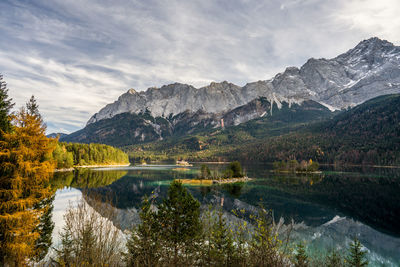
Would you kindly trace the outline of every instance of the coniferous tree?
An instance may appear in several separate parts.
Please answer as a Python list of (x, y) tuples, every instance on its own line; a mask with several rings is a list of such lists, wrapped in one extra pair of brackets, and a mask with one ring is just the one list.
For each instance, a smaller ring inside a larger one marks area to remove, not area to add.
[(213, 266), (230, 266), (234, 265), (235, 255), (235, 251), (232, 234), (227, 224), (226, 220), (223, 216), (222, 210), (219, 210), (216, 214), (217, 218), (213, 223), (210, 230), (211, 232), (211, 237), (209, 241), (211, 246), (210, 253), (211, 262)]
[(3, 140), (0, 141), (0, 171), (2, 175), (0, 181), (0, 263), (5, 264), (20, 265), (26, 263), (27, 258), (32, 258), (35, 254), (35, 243), (40, 234), (37, 230), (39, 219), (45, 212), (45, 208), (38, 208), (39, 203), (51, 196), (51, 191), (49, 187), (49, 181), (54, 166), (53, 162), (48, 160), (55, 146), (55, 141), (50, 139), (45, 136), (45, 128), (40, 117), (35, 114), (31, 114), (22, 108), (17, 114), (12, 116), (13, 132), (3, 134)]
[(170, 264), (174, 266), (181, 266), (191, 262), (196, 255), (196, 251), (198, 251), (199, 240), (201, 236), (201, 232), (202, 226), (200, 222), (200, 205), (179, 181), (173, 181), (169, 188), (167, 197), (159, 207), (157, 218), (162, 227), (160, 235), (167, 254), (164, 256), (171, 259)]
[(335, 250), (331, 251), (326, 257), (325, 261), (325, 265), (328, 267), (339, 267), (343, 266), (343, 260), (339, 253)]
[(39, 107), (35, 98), (33, 94), (30, 99), (26, 104), (27, 113), (32, 116), (36, 116), (36, 117), (41, 119), (41, 116), (39, 112)]
[(55, 196), (55, 191), (52, 196), (41, 201), (34, 209), (43, 209), (43, 213), (39, 220), (39, 223), (36, 228), (35, 231), (39, 233), (39, 238), (35, 242), (35, 260), (40, 261), (47, 255), (48, 251), (52, 244), (52, 234), (54, 227), (54, 223), (52, 219), (52, 213), (54, 208), (53, 204)]
[(366, 258), (366, 251), (363, 251), (362, 248), (363, 247), (359, 240), (355, 237), (350, 245), (348, 258), (347, 256), (346, 261), (348, 266), (356, 267), (360, 267), (367, 266), (368, 262)]
[(306, 267), (308, 266), (308, 262), (309, 260), (307, 255), (306, 254), (305, 248), (303, 244), (302, 243), (298, 243), (297, 246), (295, 257), (295, 267)]
[(277, 229), (274, 227), (275, 225), (271, 211), (267, 211), (261, 206), (258, 212), (257, 216), (253, 217), (255, 222), (255, 228), (251, 238), (250, 247), (250, 258), (254, 266), (281, 266), (284, 258), (279, 250), (280, 242)]
[(128, 254), (127, 255), (127, 260), (128, 266), (138, 266), (155, 267), (159, 265), (159, 260), (161, 256), (161, 245), (159, 241), (160, 226), (156, 219), (156, 213), (152, 211), (151, 207), (151, 203), (147, 197), (145, 197), (142, 203), (140, 214), (141, 222), (138, 226), (133, 229), (131, 236), (127, 243)]
[(3, 77), (0, 73), (0, 137), (1, 139), (2, 135), (1, 131), (5, 132), (9, 132), (11, 129), (11, 125), (10, 114), (11, 110), (14, 105), (11, 98), (9, 98), (8, 94), (8, 90), (6, 82), (3, 79)]
[(200, 178), (203, 179), (209, 179), (211, 176), (211, 172), (208, 166), (204, 164), (202, 165), (201, 166), (201, 171)]

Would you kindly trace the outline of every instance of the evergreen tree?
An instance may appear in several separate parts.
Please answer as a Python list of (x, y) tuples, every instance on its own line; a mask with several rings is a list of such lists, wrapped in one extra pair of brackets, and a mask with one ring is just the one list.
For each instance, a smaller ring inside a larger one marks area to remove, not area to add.
[(255, 221), (255, 227), (250, 244), (250, 259), (253, 263), (254, 266), (279, 266), (283, 265), (283, 261), (284, 257), (279, 250), (280, 242), (281, 242), (278, 236), (278, 232), (274, 225), (273, 217), (271, 212), (266, 210), (261, 206), (256, 217), (253, 217)]
[(350, 245), (348, 258), (347, 256), (346, 261), (348, 265), (348, 266), (357, 267), (361, 267), (366, 266), (368, 265), (368, 261), (366, 259), (366, 251), (363, 251), (362, 248), (363, 247), (359, 240), (355, 237)]
[(244, 176), (242, 172), (242, 168), (240, 162), (236, 161), (230, 163), (224, 173), (224, 176), (227, 178), (235, 178), (242, 177)]
[(158, 220), (162, 227), (161, 236), (163, 243), (168, 254), (165, 256), (171, 259), (170, 265), (179, 266), (185, 265), (185, 263), (191, 262), (196, 255), (198, 248), (202, 227), (200, 221), (200, 205), (179, 181), (173, 181), (169, 188), (167, 197), (159, 207), (158, 216), (157, 214)]
[(247, 212), (243, 209), (241, 210), (232, 210), (233, 214), (240, 219), (233, 222), (232, 230), (234, 239), (235, 247), (235, 255), (237, 266), (246, 266), (251, 265), (252, 260), (250, 258), (250, 251), (249, 244), (252, 245), (249, 241), (248, 236), (253, 231), (249, 230), (249, 225), (245, 218), (245, 212)]
[(160, 227), (159, 223), (156, 220), (156, 213), (151, 210), (151, 203), (147, 197), (145, 197), (142, 203), (140, 214), (141, 222), (138, 226), (133, 229), (131, 236), (127, 243), (127, 247), (128, 251), (127, 260), (128, 266), (139, 266), (154, 267), (159, 265), (159, 260), (161, 256), (161, 245), (159, 241)]
[(0, 138), (2, 137), (2, 133), (1, 132), (8, 132), (11, 130), (10, 113), (11, 110), (14, 105), (12, 102), (12, 99), (8, 97), (8, 90), (6, 82), (3, 80), (3, 76), (0, 74)]
[(45, 208), (37, 208), (40, 202), (51, 197), (51, 191), (49, 187), (49, 182), (54, 166), (53, 162), (48, 160), (55, 146), (55, 141), (45, 136), (45, 128), (40, 117), (35, 114), (28, 113), (25, 109), (21, 109), (19, 113), (12, 117), (13, 132), (3, 134), (3, 140), (0, 141), (0, 172), (2, 175), (0, 180), (0, 264), (22, 265), (35, 254), (35, 243), (39, 236), (37, 229), (39, 222), (39, 218), (46, 212)]
[(35, 242), (35, 260), (40, 261), (47, 255), (48, 251), (52, 244), (52, 234), (54, 227), (54, 223), (52, 220), (52, 213), (54, 208), (53, 203), (55, 197), (55, 193), (53, 189), (53, 195), (41, 201), (34, 209), (43, 209), (44, 212), (40, 218), (39, 223), (35, 230), (35, 231), (39, 233), (39, 238)]
[(233, 238), (229, 228), (226, 222), (226, 220), (223, 216), (222, 210), (219, 210), (216, 215), (217, 215), (216, 221), (214, 221), (210, 230), (211, 232), (211, 237), (209, 241), (211, 247), (210, 251), (210, 255), (211, 261), (213, 266), (230, 266), (234, 265), (235, 253), (235, 249), (233, 243)]
[(39, 107), (35, 98), (33, 94), (30, 99), (26, 104), (27, 113), (32, 116), (36, 116), (36, 117), (41, 119), (41, 116), (39, 112)]
[(306, 254), (305, 248), (303, 244), (302, 243), (298, 243), (300, 244), (297, 244), (297, 248), (295, 256), (295, 267), (304, 267), (308, 266), (308, 262), (309, 260), (307, 255)]
[(343, 262), (342, 257), (338, 254), (336, 250), (334, 250), (326, 256), (325, 265), (328, 267), (339, 267), (343, 266)]
[(208, 166), (204, 164), (202, 165), (201, 166), (201, 173), (200, 178), (203, 179), (209, 179), (211, 176), (211, 172)]

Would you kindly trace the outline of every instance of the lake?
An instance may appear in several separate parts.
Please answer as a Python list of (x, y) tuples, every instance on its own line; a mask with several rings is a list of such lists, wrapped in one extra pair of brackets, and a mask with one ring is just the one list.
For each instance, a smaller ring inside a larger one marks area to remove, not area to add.
[[(203, 208), (210, 204), (222, 206), (228, 220), (239, 220), (233, 214), (232, 210), (245, 210), (241, 220), (249, 220), (249, 214), (255, 212), (259, 205), (272, 210), (276, 220), (283, 219), (285, 223), (295, 222), (291, 237), (293, 242), (304, 241), (308, 247), (308, 253), (315, 254), (334, 248), (345, 248), (352, 237), (356, 236), (369, 251), (368, 257), (372, 266), (400, 266), (400, 169), (390, 168), (321, 166), (322, 174), (307, 175), (285, 174), (276, 174), (271, 171), (271, 164), (249, 164), (243, 166), (247, 176), (254, 179), (248, 183), (208, 186), (187, 186), (188, 190), (199, 200)], [(75, 202), (80, 196), (90, 197), (93, 193), (112, 197), (117, 214), (112, 220), (123, 231), (140, 222), (138, 212), (143, 196), (154, 195), (158, 201), (166, 195), (169, 183), (174, 179), (187, 179), (194, 178), (198, 175), (200, 164), (195, 164), (187, 170), (179, 170), (175, 165), (154, 165), (113, 168), (83, 169), (73, 172), (55, 173), (54, 186), (58, 188), (54, 202), (53, 220), (55, 224), (53, 235), (54, 244), (57, 244), (57, 236), (63, 225), (63, 216), (69, 201)], [(211, 171), (221, 170), (226, 166), (219, 164), (209, 164)]]

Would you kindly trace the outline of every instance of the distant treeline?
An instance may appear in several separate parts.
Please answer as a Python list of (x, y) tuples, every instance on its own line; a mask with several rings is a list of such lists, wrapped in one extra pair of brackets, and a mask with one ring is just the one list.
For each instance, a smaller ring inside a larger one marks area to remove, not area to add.
[(119, 164), (125, 164), (129, 163), (128, 155), (119, 149), (107, 145), (101, 144), (91, 144), (69, 143), (62, 143), (58, 143), (55, 149), (52, 154), (52, 156), (56, 163), (58, 169), (63, 168), (70, 168), (74, 166), (96, 165)]

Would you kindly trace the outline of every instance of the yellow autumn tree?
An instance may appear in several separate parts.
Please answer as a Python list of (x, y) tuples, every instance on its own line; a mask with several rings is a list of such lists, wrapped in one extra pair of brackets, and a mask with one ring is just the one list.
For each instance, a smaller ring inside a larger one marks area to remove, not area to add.
[(35, 253), (35, 242), (38, 238), (40, 234), (36, 230), (41, 216), (46, 212), (45, 208), (37, 208), (41, 202), (51, 197), (52, 193), (48, 183), (55, 165), (50, 156), (55, 147), (57, 140), (47, 138), (45, 135), (45, 126), (38, 111), (38, 107), (33, 96), (27, 104), (27, 109), (23, 108), (16, 114), (11, 116), (12, 120), (13, 128), (12, 132), (3, 133), (3, 138), (0, 142), (0, 242), (0, 266), (26, 266)]

